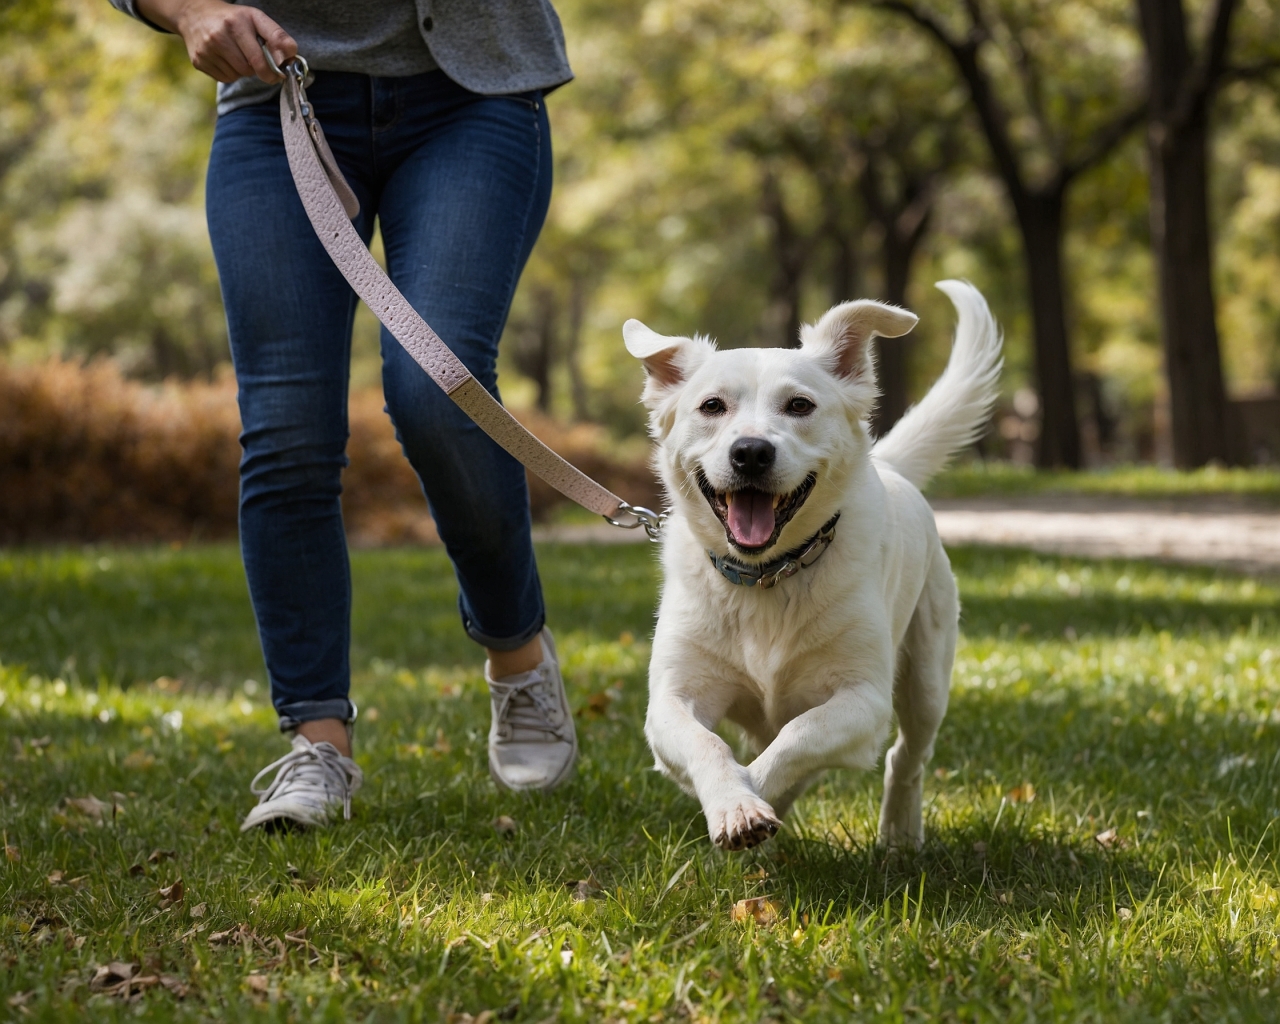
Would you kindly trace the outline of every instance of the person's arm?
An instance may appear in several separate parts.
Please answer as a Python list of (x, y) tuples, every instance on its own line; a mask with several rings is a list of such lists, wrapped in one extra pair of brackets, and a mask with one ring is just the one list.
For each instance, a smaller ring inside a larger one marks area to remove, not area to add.
[(154, 25), (181, 36), (186, 45), (191, 62), (196, 69), (225, 84), (242, 77), (256, 76), (265, 82), (274, 83), (282, 80), (270, 69), (257, 40), (264, 40), (278, 65), (282, 65), (297, 55), (297, 43), (288, 33), (264, 13), (256, 8), (217, 0), (135, 0), (136, 11)]

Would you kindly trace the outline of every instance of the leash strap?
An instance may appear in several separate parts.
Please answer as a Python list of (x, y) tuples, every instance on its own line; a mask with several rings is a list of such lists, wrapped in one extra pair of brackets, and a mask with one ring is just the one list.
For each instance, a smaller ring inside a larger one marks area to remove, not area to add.
[(301, 200), (320, 241), (350, 286), (433, 381), (492, 439), (527, 468), (565, 496), (617, 526), (630, 529), (642, 526), (653, 540), (663, 519), (656, 512), (629, 504), (562, 458), (521, 425), (477, 380), (402, 295), (370, 253), (350, 221), (359, 213), (359, 202), (338, 167), (305, 93), (306, 63), (300, 57), (280, 71), (285, 78), (280, 101), (281, 122), (289, 165)]

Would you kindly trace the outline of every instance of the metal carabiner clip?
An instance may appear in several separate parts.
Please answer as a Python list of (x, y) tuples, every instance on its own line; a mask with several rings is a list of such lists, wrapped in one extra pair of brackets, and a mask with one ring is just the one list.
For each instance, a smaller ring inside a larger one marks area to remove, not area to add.
[(650, 542), (657, 542), (660, 537), (660, 531), (667, 519), (667, 512), (657, 513), (650, 509), (640, 506), (633, 506), (624, 501), (619, 504), (618, 514), (634, 516), (635, 522), (625, 522), (609, 516), (602, 516), (609, 524), (624, 529), (635, 529), (643, 526)]
[(258, 39), (264, 57), (272, 71), (283, 78), (293, 74), (301, 87), (309, 73), (309, 67), (305, 59), (299, 54), (283, 68), (277, 63), (264, 40)]

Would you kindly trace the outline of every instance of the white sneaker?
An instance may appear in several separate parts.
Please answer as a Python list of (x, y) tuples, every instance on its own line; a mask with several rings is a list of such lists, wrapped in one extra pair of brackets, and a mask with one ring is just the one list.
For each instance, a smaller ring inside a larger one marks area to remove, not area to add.
[(553, 639), (546, 627), (540, 634), (544, 656), (537, 669), (493, 680), (488, 662), (485, 666), (485, 678), (490, 690), (492, 717), (489, 739), (489, 764), (492, 777), (502, 787), (513, 790), (549, 790), (564, 780), (572, 770), (577, 754), (577, 743), (573, 720), (565, 693)]
[[(250, 791), (259, 796), (259, 803), (249, 812), (241, 826), (242, 832), (258, 826), (277, 827), (283, 825), (321, 826), (327, 823), (338, 806), (342, 807), (344, 819), (350, 819), (351, 796), (362, 786), (362, 770), (352, 759), (341, 754), (330, 742), (314, 743), (298, 733), (293, 739), (291, 752), (261, 770), (251, 782)], [(259, 789), (259, 782), (274, 769), (277, 773), (269, 785)]]

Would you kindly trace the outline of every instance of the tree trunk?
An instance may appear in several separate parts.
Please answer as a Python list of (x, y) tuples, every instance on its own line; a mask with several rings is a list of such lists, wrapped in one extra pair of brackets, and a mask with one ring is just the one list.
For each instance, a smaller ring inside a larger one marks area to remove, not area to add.
[(575, 276), (571, 282), (567, 338), (565, 356), (570, 380), (571, 396), (575, 419), (586, 422), (589, 418), (588, 393), (581, 366), (581, 336), (587, 301), (587, 285), (582, 277)]
[(799, 348), (801, 286), (808, 253), (807, 241), (799, 237), (787, 211), (779, 183), (773, 172), (767, 172), (764, 178), (762, 194), (762, 206), (773, 227), (774, 272), (771, 283), (770, 317), (777, 332), (777, 347)]
[(1148, 133), (1151, 231), (1159, 278), (1161, 331), (1169, 390), (1174, 462), (1180, 468), (1194, 468), (1215, 460), (1232, 463), (1234, 453), (1227, 427), (1227, 403), (1222, 371), (1212, 283), (1212, 249), (1207, 204), (1208, 160), (1208, 98), (1213, 82), (1190, 83), (1194, 69), (1187, 43), (1184, 12), (1180, 0), (1140, 0), (1139, 7), (1149, 67), (1151, 117)]
[[(913, 332), (894, 339), (876, 338), (877, 379), (881, 394), (872, 418), (872, 431), (875, 436), (884, 436), (907, 410), (909, 391), (909, 368), (914, 341)], [(928, 212), (915, 216), (905, 225), (909, 210), (903, 212), (885, 232), (882, 248), (882, 262), (885, 288), (884, 301), (905, 308), (912, 261), (920, 243), (926, 234)]]
[(1062, 258), (1063, 238), (1063, 195), (1061, 190), (1021, 195), (1015, 206), (1024, 243), (1033, 326), (1036, 374), (1041, 403), (1041, 424), (1035, 461), (1040, 468), (1081, 468), (1081, 453), (1069, 340), (1066, 323), (1065, 294)]
[(1226, 421), (1226, 400), (1212, 286), (1211, 245), (1206, 197), (1207, 173), (1207, 118), (1199, 116), (1179, 132), (1171, 133), (1150, 145), (1152, 241), (1156, 252), (1159, 278), (1161, 327), (1169, 388), (1174, 462), (1180, 469), (1196, 468), (1216, 459), (1227, 464), (1234, 461)]

